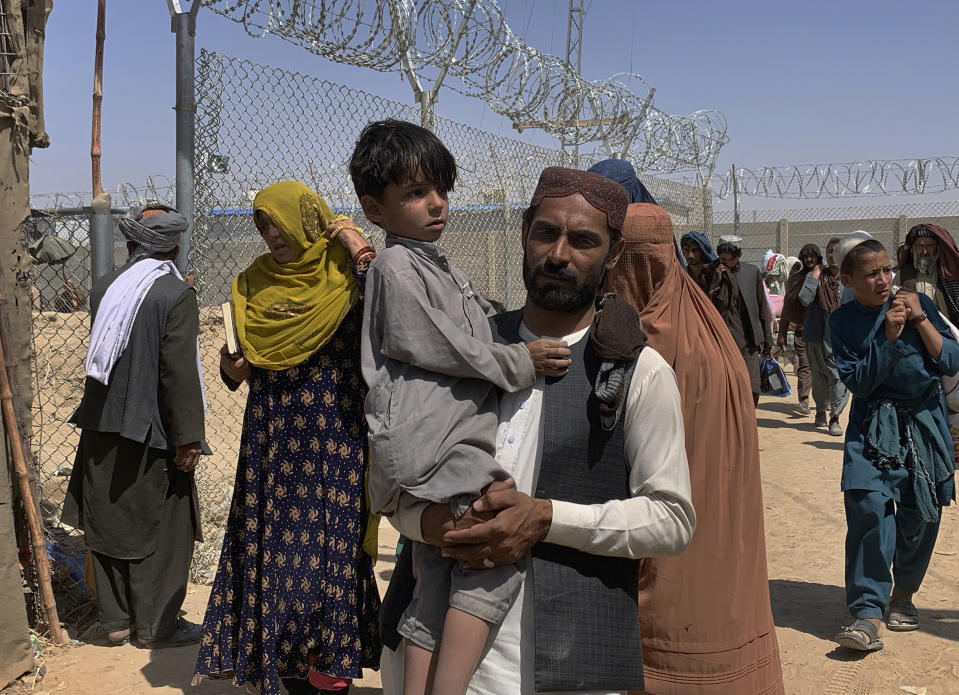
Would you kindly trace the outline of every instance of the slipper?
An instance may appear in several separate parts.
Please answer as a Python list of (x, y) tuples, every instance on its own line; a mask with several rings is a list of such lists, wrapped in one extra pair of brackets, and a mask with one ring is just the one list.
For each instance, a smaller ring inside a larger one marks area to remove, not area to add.
[[(131, 639), (134, 633), (132, 627), (124, 630), (120, 630), (108, 633), (106, 636), (108, 646), (119, 646), (131, 643)], [(119, 637), (114, 637), (114, 635), (123, 635)], [(127, 634), (121, 634), (125, 632)]]
[(850, 649), (869, 652), (881, 650), (885, 644), (878, 638), (878, 628), (870, 621), (863, 619), (857, 619), (851, 625), (843, 627), (834, 639), (839, 645)]
[(887, 628), (891, 631), (912, 631), (916, 630), (920, 627), (918, 610), (909, 599), (891, 599), (886, 619)]

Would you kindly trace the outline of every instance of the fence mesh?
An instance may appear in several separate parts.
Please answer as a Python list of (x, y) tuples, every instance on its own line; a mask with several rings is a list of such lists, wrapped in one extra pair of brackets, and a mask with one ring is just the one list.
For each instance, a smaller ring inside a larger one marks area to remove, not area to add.
[[(891, 253), (903, 242), (910, 227), (923, 222), (940, 225), (955, 235), (959, 232), (959, 200), (920, 203), (910, 202), (866, 206), (824, 207), (784, 210), (761, 210), (741, 212), (738, 233), (743, 239), (743, 260), (758, 264), (767, 250), (771, 249), (788, 255), (797, 255), (804, 244), (813, 243), (824, 249), (829, 240), (859, 230), (867, 232), (883, 243)], [(715, 213), (710, 235), (714, 243), (723, 235), (734, 233), (734, 212), (729, 210)]]
[[(189, 269), (196, 274), (200, 303), (200, 342), (208, 404), (206, 435), (214, 453), (202, 461), (197, 473), (206, 542), (196, 549), (193, 580), (209, 581), (219, 552), (231, 495), (246, 395), (245, 388), (231, 393), (218, 379), (219, 349), (223, 339), (219, 305), (228, 298), (232, 278), (266, 249), (251, 223), (251, 194), (276, 180), (300, 179), (322, 194), (336, 210), (352, 215), (380, 248), (383, 236), (361, 215), (346, 169), (355, 139), (367, 121), (391, 117), (419, 122), (419, 108), (391, 101), (353, 88), (202, 50), (197, 67), (195, 228)], [(67, 423), (82, 394), (89, 321), (90, 266), (88, 196), (63, 193), (33, 196), (34, 214), (23, 229), (26, 244), (50, 234), (76, 247), (76, 252), (61, 265), (37, 264), (34, 268), (34, 449), (48, 527), (56, 529), (79, 434)], [(543, 167), (561, 164), (588, 167), (603, 155), (586, 155), (571, 163), (562, 151), (525, 143), (437, 117), (436, 132), (457, 158), (460, 179), (451, 197), (450, 221), (441, 243), (455, 263), (464, 268), (482, 293), (512, 309), (521, 305), (525, 296), (521, 277), (520, 219)], [(892, 248), (903, 219), (934, 221), (951, 230), (959, 229), (959, 201), (927, 207), (904, 205), (742, 213), (740, 228), (748, 261), (758, 263), (768, 247), (795, 254), (806, 241), (824, 242), (834, 234), (866, 228)], [(713, 214), (710, 191), (641, 174), (649, 190), (671, 214), (677, 236), (689, 230), (704, 230), (714, 239), (733, 230), (732, 213)], [(121, 186), (113, 197), (117, 208), (175, 199), (171, 181), (153, 176), (142, 186)], [(125, 247), (114, 224), (115, 260), (118, 265), (125, 261)]]

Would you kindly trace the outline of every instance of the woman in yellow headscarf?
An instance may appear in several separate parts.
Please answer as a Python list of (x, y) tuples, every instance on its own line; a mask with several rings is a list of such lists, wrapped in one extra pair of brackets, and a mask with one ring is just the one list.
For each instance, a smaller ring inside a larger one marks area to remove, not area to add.
[(302, 183), (287, 180), (262, 189), (253, 200), (254, 222), (269, 249), (234, 280), (232, 295), (241, 355), (221, 355), (221, 374), (231, 389), (248, 380), (249, 387), (233, 501), (221, 555), (204, 622), (194, 680), (232, 675), (235, 685), (249, 684), (265, 695), (279, 695), (281, 683), (291, 694), (338, 691), (362, 674), (362, 667), (378, 667), (380, 647), (377, 625), (379, 599), (372, 568), (375, 543), (363, 543), (368, 524), (364, 487), (366, 431), (363, 409), (365, 394), (359, 359), (363, 282), (374, 252), (356, 225), (346, 217), (334, 215), (324, 200)]

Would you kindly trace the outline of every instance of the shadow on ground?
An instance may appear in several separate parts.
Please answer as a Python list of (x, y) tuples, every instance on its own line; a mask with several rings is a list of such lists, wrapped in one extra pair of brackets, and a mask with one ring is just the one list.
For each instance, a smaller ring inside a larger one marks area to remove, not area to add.
[(775, 626), (793, 629), (826, 640), (831, 640), (841, 626), (842, 621), (846, 619), (845, 608), (844, 587), (791, 580), (774, 579), (770, 581), (770, 595)]
[[(170, 687), (179, 689), (186, 695), (236, 695), (244, 693), (244, 689), (232, 686), (232, 679), (207, 679), (198, 687), (190, 686), (197, 653), (197, 646), (152, 651), (150, 663), (143, 667), (142, 672), (148, 683), (153, 687)], [(378, 688), (352, 686), (349, 691), (350, 695), (381, 695), (382, 691)], [(368, 670), (364, 672), (365, 676), (369, 674)]]
[(814, 432), (816, 429), (812, 420), (806, 422), (802, 422), (798, 420), (794, 421), (785, 421), (777, 420), (761, 417), (757, 418), (757, 425), (761, 428), (780, 429), (785, 428), (800, 431)]
[(762, 411), (775, 412), (790, 415), (797, 419), (810, 418), (810, 415), (803, 415), (797, 412), (797, 404), (793, 401), (763, 401), (756, 407), (757, 411)]
[[(845, 592), (844, 587), (799, 581), (775, 579), (770, 581), (770, 595), (775, 626), (793, 629), (826, 640), (832, 640), (841, 627), (852, 621), (845, 610)], [(920, 612), (921, 631), (939, 638), (959, 642), (959, 610), (930, 609), (924, 607), (919, 593), (916, 602)], [(836, 655), (826, 655), (833, 659), (856, 660), (842, 657), (851, 655), (846, 650), (838, 649)]]
[(150, 661), (141, 670), (144, 678), (152, 688), (165, 687), (179, 689), (183, 694), (200, 695), (233, 695), (242, 691), (232, 686), (232, 679), (217, 680), (205, 679), (199, 689), (190, 686), (196, 662), (198, 646), (190, 646), (150, 651)]
[(837, 437), (834, 441), (807, 441), (803, 442), (803, 445), (811, 446), (823, 450), (827, 450), (842, 451), (844, 448), (844, 444), (843, 440)]

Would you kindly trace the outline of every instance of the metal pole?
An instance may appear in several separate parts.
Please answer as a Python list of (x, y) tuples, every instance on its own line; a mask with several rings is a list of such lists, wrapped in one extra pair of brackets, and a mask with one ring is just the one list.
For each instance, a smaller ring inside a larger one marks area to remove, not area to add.
[(738, 186), (737, 184), (735, 164), (732, 164), (730, 171), (730, 183), (732, 187), (734, 210), (733, 226), (734, 235), (739, 236), (740, 219)]
[(90, 235), (91, 273), (94, 281), (113, 271), (115, 251), (114, 244), (113, 221), (111, 199), (109, 193), (104, 192), (92, 201), (93, 213), (90, 217)]
[(188, 220), (190, 227), (180, 237), (180, 251), (176, 262), (179, 269), (185, 274), (187, 270), (195, 222), (194, 197), (195, 175), (194, 165), (195, 143), (195, 116), (196, 110), (194, 94), (195, 82), (195, 16), (200, 4), (199, 0), (194, 0), (190, 12), (177, 12), (172, 18), (172, 30), (176, 35), (176, 153), (175, 173), (176, 179), (176, 209)]
[(434, 102), (435, 92), (423, 90), (419, 92), (416, 96), (421, 106), (421, 126), (431, 131), (435, 131), (435, 121)]

